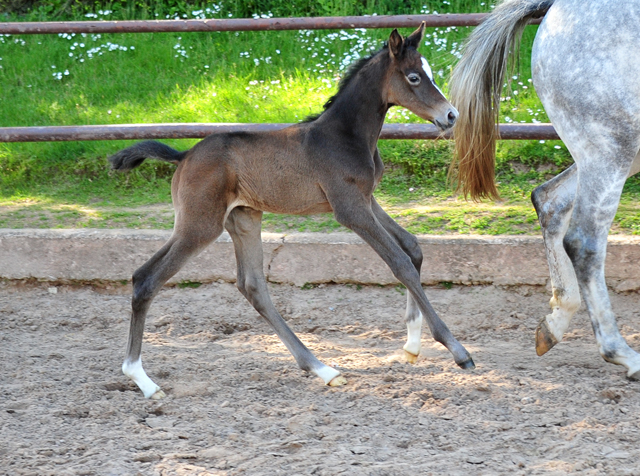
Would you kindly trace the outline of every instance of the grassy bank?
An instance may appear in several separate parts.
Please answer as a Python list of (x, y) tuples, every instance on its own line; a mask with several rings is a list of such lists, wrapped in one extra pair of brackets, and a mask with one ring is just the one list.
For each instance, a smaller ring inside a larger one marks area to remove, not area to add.
[[(385, 30), (152, 34), (0, 36), (0, 126), (17, 126), (176, 122), (295, 122), (320, 111), (325, 100), (335, 93), (338, 80), (350, 63), (380, 47), (390, 32)], [(149, 163), (127, 175), (109, 172), (105, 157), (131, 143), (124, 141), (85, 142), (0, 144), (0, 227), (103, 227), (170, 228), (172, 224), (169, 187), (172, 165)], [(388, 170), (376, 196), (398, 220), (415, 233), (537, 233), (537, 223), (529, 199), (531, 189), (572, 162), (562, 142), (504, 142), (499, 145), (497, 171), (503, 203), (472, 204), (453, 196), (446, 183), (446, 171), (451, 155), (451, 144), (445, 142), (381, 141), (381, 151)], [(68, 2), (35, 2), (32, 11), (4, 19), (32, 20), (106, 18), (224, 18), (237, 15), (363, 14), (487, 11), (489, 3), (463, 0), (456, 2), (403, 2), (401, 9), (392, 7), (399, 2), (300, 2), (298, 13), (290, 10), (292, 2), (235, 2), (176, 6), (171, 2), (113, 2), (92, 10), (91, 2), (75, 2), (72, 9), (62, 9)], [(535, 26), (526, 30), (520, 66), (511, 91), (502, 104), (504, 122), (543, 122), (548, 121), (530, 84), (529, 53)], [(460, 55), (460, 45), (470, 30), (466, 28), (429, 29), (421, 48), (446, 92), (450, 70)], [(266, 230), (328, 231), (339, 227), (331, 217), (281, 217), (265, 216)], [(627, 233), (638, 230), (632, 205), (639, 187), (636, 181), (628, 184), (615, 229)], [(392, 109), (387, 122), (415, 122), (421, 120), (401, 108)], [(190, 148), (196, 141), (166, 140), (176, 149)]]

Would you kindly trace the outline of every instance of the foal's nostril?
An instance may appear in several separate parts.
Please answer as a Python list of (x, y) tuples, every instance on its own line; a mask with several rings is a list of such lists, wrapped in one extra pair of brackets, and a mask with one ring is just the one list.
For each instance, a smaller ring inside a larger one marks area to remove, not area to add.
[(458, 116), (457, 110), (453, 109), (451, 110), (450, 110), (447, 116), (449, 126), (453, 126)]

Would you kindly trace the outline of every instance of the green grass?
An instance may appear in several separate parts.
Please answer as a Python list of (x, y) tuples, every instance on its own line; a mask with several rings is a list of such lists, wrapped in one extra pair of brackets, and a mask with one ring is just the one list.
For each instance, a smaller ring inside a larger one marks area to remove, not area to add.
[[(336, 90), (337, 82), (347, 64), (375, 49), (388, 37), (389, 30), (338, 31), (71, 35), (0, 36), (0, 126), (18, 126), (178, 122), (296, 122), (321, 110), (323, 104)], [(27, 143), (0, 144), (0, 227), (75, 228), (171, 228), (170, 181), (173, 169), (169, 164), (149, 162), (127, 175), (108, 171), (106, 157), (133, 142), (125, 141), (97, 141), (91, 142)], [(471, 204), (453, 195), (445, 179), (451, 156), (451, 144), (446, 141), (380, 141), (380, 150), (388, 169), (376, 195), (392, 216), (414, 233), (537, 234), (538, 224), (528, 197), (534, 187), (573, 162), (561, 142), (517, 141), (499, 143), (497, 173), (502, 203)], [(309, 15), (486, 11), (489, 6), (473, 0), (413, 2), (328, 0), (316, 2), (272, 2), (230, 2), (213, 16), (220, 18), (242, 14)], [(114, 12), (103, 15), (95, 2), (32, 2), (35, 8), (20, 17), (5, 17), (13, 20), (81, 19), (90, 11), (100, 18), (115, 19), (196, 16), (193, 11), (213, 4), (137, 0), (100, 3)], [(528, 27), (523, 38), (520, 66), (508, 97), (502, 103), (503, 122), (547, 122), (547, 118), (530, 83), (529, 58), (535, 27)], [(420, 51), (430, 60), (438, 82), (446, 93), (448, 78), (469, 28), (429, 29)], [(264, 214), (266, 231), (330, 231), (342, 229), (331, 216), (298, 217)], [(626, 187), (614, 232), (640, 233), (634, 202), (640, 194), (640, 182), (632, 178)], [(387, 122), (421, 122), (412, 113), (398, 107), (389, 112)], [(177, 149), (191, 148), (195, 140), (165, 140)]]

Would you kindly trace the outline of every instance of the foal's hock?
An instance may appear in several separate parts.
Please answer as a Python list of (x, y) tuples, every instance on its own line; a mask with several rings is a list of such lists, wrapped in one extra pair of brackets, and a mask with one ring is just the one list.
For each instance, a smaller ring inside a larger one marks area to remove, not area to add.
[(261, 229), (262, 212), (297, 214), (333, 212), (338, 222), (354, 231), (378, 253), (408, 290), (406, 317), (408, 340), (404, 347), (408, 362), (415, 362), (420, 352), (422, 315), (426, 318), (433, 337), (447, 347), (461, 368), (474, 368), (473, 360), (432, 308), (423, 291), (420, 280), (422, 254), (416, 238), (407, 232), (382, 210), (372, 195), (382, 176), (383, 166), (377, 147), (377, 141), (388, 109), (394, 105), (403, 106), (444, 130), (453, 126), (458, 114), (436, 85), (428, 62), (417, 50), (424, 33), (424, 24), (405, 39), (394, 29), (382, 50), (354, 64), (340, 83), (338, 93), (329, 100), (320, 116), (279, 131), (262, 133), (222, 133), (209, 136), (184, 153), (154, 141), (136, 144), (112, 156), (110, 160), (115, 169), (126, 170), (136, 167), (149, 157), (178, 164), (172, 183), (172, 198), (175, 210), (175, 229), (167, 243), (133, 275), (132, 314), (127, 352), (122, 371), (134, 380), (147, 398), (162, 398), (165, 393), (146, 375), (141, 362), (141, 349), (145, 317), (152, 300), (163, 284), (193, 256), (217, 238), (225, 227), (233, 239), (237, 262), (237, 288), (270, 324), (302, 369), (316, 374), (328, 385), (341, 385), (347, 382), (339, 371), (320, 362), (295, 335), (272, 304), (263, 272)]

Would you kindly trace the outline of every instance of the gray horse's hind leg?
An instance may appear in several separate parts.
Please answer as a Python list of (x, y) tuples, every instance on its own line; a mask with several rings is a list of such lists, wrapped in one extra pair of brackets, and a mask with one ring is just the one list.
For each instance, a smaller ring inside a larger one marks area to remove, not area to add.
[[(409, 257), (415, 268), (420, 273), (423, 260), (423, 254), (416, 237), (408, 232), (393, 220), (380, 206), (374, 198), (372, 198), (372, 210), (375, 216), (383, 227)], [(403, 348), (405, 352), (405, 358), (410, 363), (416, 363), (420, 353), (421, 343), (422, 315), (414, 298), (411, 293), (407, 293), (407, 304), (405, 316), (405, 322), (407, 326), (407, 341)]]
[(599, 346), (600, 354), (609, 362), (625, 366), (630, 379), (640, 380), (640, 355), (630, 348), (626, 341), (620, 334), (611, 305), (605, 280), (604, 266), (605, 262), (608, 232), (616, 212), (623, 186), (628, 174), (634, 171), (633, 162), (637, 149), (626, 161), (624, 147), (619, 147), (619, 155), (615, 157), (600, 157), (582, 161), (579, 155), (581, 149), (577, 148), (576, 160), (579, 170), (575, 204), (569, 228), (564, 239), (564, 246), (575, 270), (577, 279), (590, 316), (595, 336)]
[(340, 372), (320, 362), (298, 338), (288, 326), (271, 301), (263, 271), (263, 254), (261, 236), (261, 224), (262, 212), (244, 207), (237, 207), (230, 213), (225, 225), (233, 240), (237, 263), (237, 287), (258, 312), (270, 323), (277, 335), (294, 357), (300, 368), (306, 371), (311, 372), (322, 378), (325, 384), (333, 386), (346, 384), (346, 379), (340, 375)]
[(396, 278), (406, 286), (426, 320), (434, 339), (444, 345), (452, 354), (456, 363), (462, 368), (474, 368), (475, 366), (469, 353), (455, 338), (444, 322), (440, 319), (430, 304), (422, 288), (419, 274), (410, 258), (382, 226), (373, 212), (369, 200), (353, 189), (342, 188), (334, 193), (339, 199), (333, 200), (333, 194), (327, 194), (338, 222), (351, 229), (355, 232), (374, 249), (390, 268)]
[[(532, 195), (532, 201), (536, 209), (541, 225), (550, 272), (553, 296), (550, 301), (552, 313), (542, 319), (536, 331), (536, 350), (538, 355), (542, 355), (548, 351), (561, 340), (569, 325), (571, 319), (580, 306), (580, 295), (577, 277), (570, 259), (565, 250), (563, 242), (568, 229), (573, 209), (577, 186), (577, 166), (574, 164), (562, 173), (535, 189)], [(640, 171), (640, 152), (635, 158), (628, 175), (629, 178)]]
[(544, 184), (536, 188), (532, 194), (532, 200), (540, 221), (550, 273), (553, 294), (550, 303), (552, 313), (543, 318), (536, 330), (536, 352), (540, 356), (546, 353), (561, 340), (569, 325), (571, 319), (580, 306), (580, 293), (578, 283), (572, 263), (564, 248), (563, 240), (569, 226), (576, 194), (577, 182), (577, 168), (575, 164), (568, 169)]

